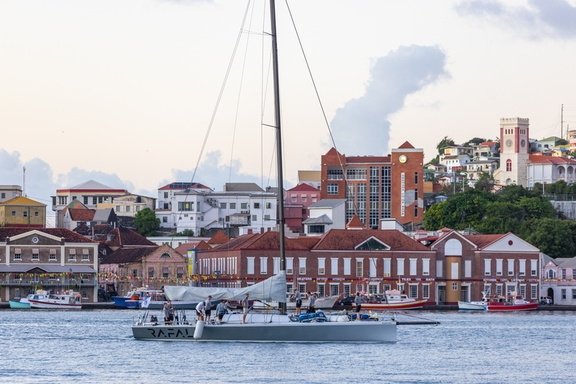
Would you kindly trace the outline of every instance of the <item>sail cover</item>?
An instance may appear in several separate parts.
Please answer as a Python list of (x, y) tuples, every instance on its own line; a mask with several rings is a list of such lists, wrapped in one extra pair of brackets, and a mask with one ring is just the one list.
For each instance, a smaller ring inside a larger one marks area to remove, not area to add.
[(250, 300), (286, 302), (286, 275), (285, 271), (280, 271), (279, 273), (261, 282), (246, 287), (240, 288), (204, 287), (178, 286), (164, 286), (164, 291), (168, 299), (175, 301), (183, 300), (196, 301), (200, 301), (205, 300), (210, 294), (213, 300), (242, 300), (248, 292)]

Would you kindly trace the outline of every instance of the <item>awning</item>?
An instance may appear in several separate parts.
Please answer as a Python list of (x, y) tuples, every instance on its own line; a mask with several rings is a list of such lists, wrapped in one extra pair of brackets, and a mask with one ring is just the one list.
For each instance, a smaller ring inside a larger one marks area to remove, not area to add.
[(12, 264), (10, 265), (0, 264), (0, 273), (27, 273), (33, 270), (41, 270), (47, 273), (97, 273), (92, 266), (85, 265), (69, 265), (63, 266), (59, 265), (39, 264), (32, 265)]

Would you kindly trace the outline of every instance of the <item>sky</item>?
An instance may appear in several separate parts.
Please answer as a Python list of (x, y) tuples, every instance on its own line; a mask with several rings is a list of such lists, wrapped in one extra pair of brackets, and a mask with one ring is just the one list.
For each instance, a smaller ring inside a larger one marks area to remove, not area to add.
[[(157, 188), (174, 181), (196, 181), (221, 191), (225, 182), (252, 181), (262, 186), (275, 185), (275, 176), (271, 90), (268, 27), (264, 26), (262, 1), (220, 0), (0, 0), (0, 185), (23, 185), (26, 195), (49, 206), (57, 188), (68, 188), (90, 180), (156, 198)], [(446, 136), (460, 144), (474, 137), (497, 139), (500, 117), (529, 117), (531, 138), (539, 139), (555, 135), (576, 126), (576, 0), (292, 0), (288, 2), (277, 0), (279, 63), (285, 187), (296, 185), (298, 170), (320, 169), (320, 157), (333, 146), (346, 155), (386, 155), (406, 141), (424, 151), (427, 162), (437, 154), (436, 145)]]

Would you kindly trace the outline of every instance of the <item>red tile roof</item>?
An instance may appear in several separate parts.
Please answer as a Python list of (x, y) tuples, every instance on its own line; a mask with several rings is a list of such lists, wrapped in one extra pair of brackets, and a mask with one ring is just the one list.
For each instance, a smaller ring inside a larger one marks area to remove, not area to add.
[(529, 159), (530, 163), (537, 164), (541, 164), (564, 165), (576, 165), (576, 160), (568, 158), (563, 157), (549, 156), (544, 156), (537, 154), (530, 154)]
[(158, 246), (135, 231), (123, 227), (117, 228), (113, 228), (109, 226), (99, 226), (97, 233), (95, 228), (94, 239), (111, 247), (140, 246)]
[(66, 208), (70, 215), (70, 218), (74, 221), (90, 221), (92, 220), (94, 216), (95, 210), (91, 209), (83, 208)]
[(43, 228), (9, 227), (2, 227), (0, 230), (0, 239), (4, 240), (9, 237), (15, 236), (29, 232), (33, 231), (37, 231), (41, 232), (57, 237), (63, 238), (66, 242), (89, 243), (95, 242), (79, 234), (64, 228)]
[(333, 229), (324, 235), (313, 250), (353, 250), (359, 245), (372, 237), (389, 246), (391, 251), (430, 251), (427, 247), (423, 245), (399, 231), (395, 230), (377, 230), (371, 229), (355, 230)]
[(301, 183), (296, 186), (286, 191), (289, 192), (308, 192), (306, 191), (318, 192), (319, 190), (310, 185), (306, 183)]
[(410, 142), (406, 141), (405, 142), (397, 148), (402, 149), (414, 149), (414, 148)]
[(215, 233), (213, 237), (208, 240), (208, 244), (214, 246), (214, 245), (223, 244), (227, 243), (229, 241), (229, 237), (227, 236), (223, 230), (220, 230)]

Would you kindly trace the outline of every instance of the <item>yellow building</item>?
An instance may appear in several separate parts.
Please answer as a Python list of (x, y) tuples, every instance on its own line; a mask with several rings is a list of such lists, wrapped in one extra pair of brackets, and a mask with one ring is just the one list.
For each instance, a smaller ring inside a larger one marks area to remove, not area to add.
[(42, 228), (46, 227), (46, 205), (23, 196), (19, 196), (0, 203), (0, 227), (19, 227)]

